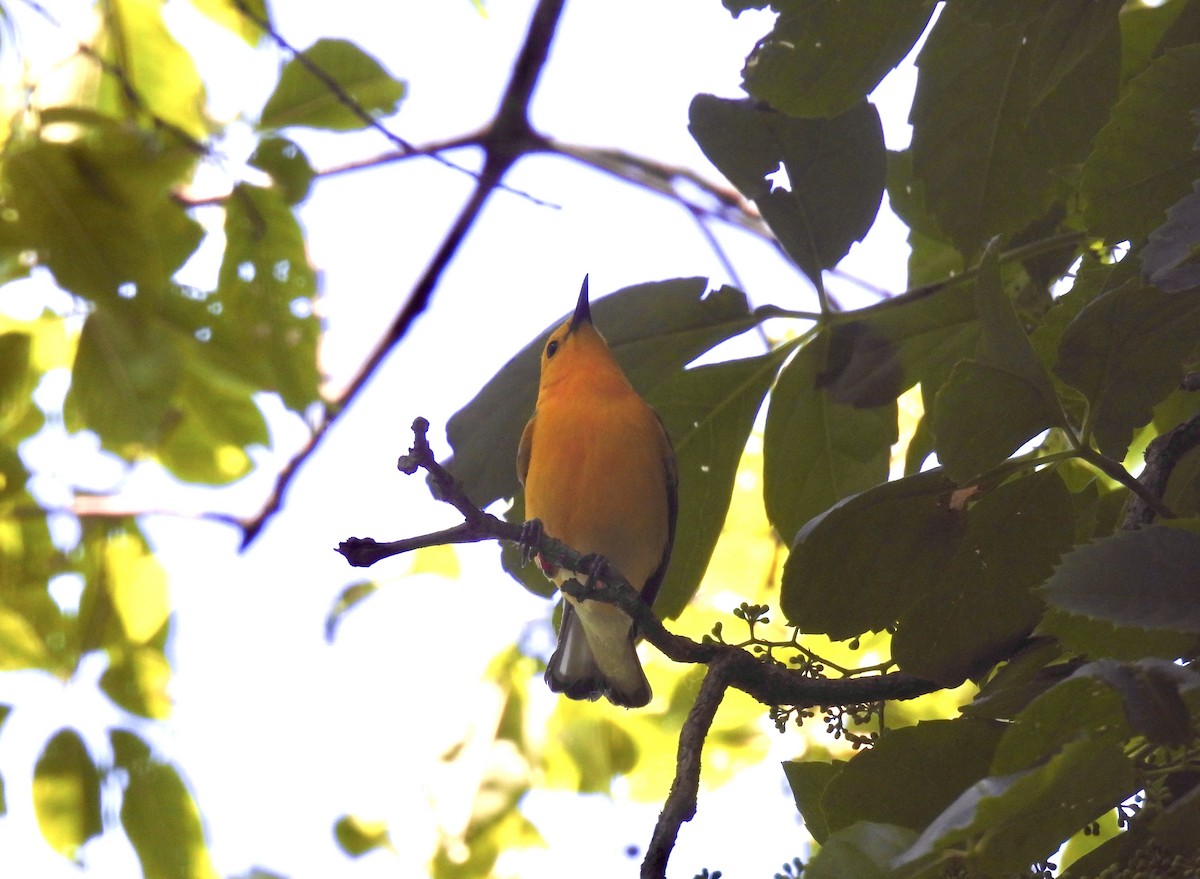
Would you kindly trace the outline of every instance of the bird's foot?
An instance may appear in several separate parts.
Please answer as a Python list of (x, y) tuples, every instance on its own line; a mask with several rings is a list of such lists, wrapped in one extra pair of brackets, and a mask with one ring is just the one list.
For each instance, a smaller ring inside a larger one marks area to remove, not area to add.
[(586, 597), (596, 590), (598, 580), (602, 580), (608, 571), (608, 562), (602, 555), (595, 553), (590, 553), (583, 556), (581, 560), (581, 566), (586, 577), (584, 584)]
[(521, 552), (522, 564), (528, 564), (537, 553), (537, 546), (544, 533), (544, 527), (541, 520), (535, 518), (524, 521), (521, 527), (521, 534), (518, 542)]

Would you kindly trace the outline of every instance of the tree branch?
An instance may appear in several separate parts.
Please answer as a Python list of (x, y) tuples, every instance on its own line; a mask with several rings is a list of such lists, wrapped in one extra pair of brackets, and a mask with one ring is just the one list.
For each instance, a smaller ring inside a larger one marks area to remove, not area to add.
[(719, 655), (710, 663), (699, 692), (681, 731), (677, 755), (677, 767), (670, 791), (651, 838), (641, 869), (641, 879), (658, 879), (665, 876), (667, 862), (676, 842), (679, 830), (683, 823), (691, 820), (696, 813), (703, 746), (727, 687), (727, 674), (728, 658)]
[[(676, 776), (642, 867), (642, 877), (662, 877), (680, 825), (694, 816), (702, 744), (726, 688), (736, 687), (767, 706), (823, 707), (912, 698), (942, 689), (943, 685), (900, 672), (829, 679), (809, 677), (777, 661), (757, 657), (737, 646), (708, 640), (698, 642), (668, 631), (635, 589), (608, 564), (590, 585), (569, 578), (560, 589), (578, 601), (593, 600), (616, 605), (632, 618), (643, 638), (675, 662), (708, 664), (709, 670), (681, 735)], [(410, 475), (421, 469), (427, 471), (433, 497), (453, 505), (464, 517), (463, 523), (448, 530), (385, 543), (369, 538), (348, 538), (336, 548), (352, 566), (364, 567), (411, 549), (438, 544), (504, 540), (527, 546), (555, 566), (583, 574), (595, 571), (589, 558), (544, 533), (530, 537), (519, 523), (506, 522), (476, 507), (448, 471), (438, 463), (427, 441), (428, 421), (419, 417), (413, 422), (414, 444), (398, 461), (398, 469)]]
[[(1200, 415), (1195, 415), (1188, 421), (1157, 437), (1148, 444), (1144, 454), (1146, 465), (1136, 480), (1143, 487), (1145, 494), (1161, 502), (1171, 475), (1178, 462), (1190, 451), (1200, 445)], [(1141, 494), (1133, 493), (1126, 504), (1122, 527), (1128, 531), (1152, 523), (1160, 511)]]
[(247, 547), (261, 531), (265, 524), (281, 507), (288, 488), (297, 471), (316, 450), (337, 419), (354, 401), (389, 353), (404, 337), (418, 316), (425, 310), (446, 268), (454, 257), (490, 195), (516, 160), (528, 152), (537, 150), (541, 140), (528, 124), (527, 109), (537, 79), (544, 65), (565, 0), (539, 0), (494, 122), (484, 134), (481, 143), (485, 151), (484, 165), (470, 196), (402, 308), (344, 391), (326, 406), (325, 416), (305, 445), (280, 472), (270, 496), (258, 514), (243, 526), (242, 548)]

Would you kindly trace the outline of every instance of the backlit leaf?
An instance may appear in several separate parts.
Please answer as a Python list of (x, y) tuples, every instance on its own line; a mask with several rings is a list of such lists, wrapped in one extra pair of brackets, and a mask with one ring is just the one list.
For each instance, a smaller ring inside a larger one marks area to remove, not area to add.
[[(277, 86), (261, 112), (260, 127), (270, 129), (298, 126), (344, 131), (366, 127), (368, 123), (346, 105), (351, 100), (371, 118), (382, 118), (395, 113), (405, 93), (405, 84), (395, 78), (374, 58), (347, 40), (323, 38), (284, 65)], [(339, 96), (322, 77), (328, 77), (344, 94)], [(315, 74), (310, 67), (315, 67), (322, 75)]]
[(154, 757), (145, 742), (134, 733), (116, 728), (110, 735), (116, 765), (127, 773), (128, 782), (123, 793), (120, 815), (121, 823), (139, 860), (145, 879), (179, 879), (182, 875), (194, 879), (217, 879), (218, 875), (212, 864), (206, 845), (200, 814), (192, 797), (176, 769)]
[(101, 775), (79, 734), (74, 729), (62, 728), (47, 742), (34, 767), (32, 793), (34, 809), (41, 832), (52, 848), (64, 857), (76, 859), (80, 848), (90, 839), (102, 833), (100, 793)]

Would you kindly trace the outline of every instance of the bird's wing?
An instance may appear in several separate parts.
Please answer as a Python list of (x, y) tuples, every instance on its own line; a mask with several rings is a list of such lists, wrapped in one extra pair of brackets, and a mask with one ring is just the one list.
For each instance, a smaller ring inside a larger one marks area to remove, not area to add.
[(532, 446), (533, 431), (536, 418), (536, 412), (526, 424), (520, 440), (517, 457), (517, 472), (520, 483), (524, 486), (529, 468)]
[(660, 442), (668, 495), (668, 536), (659, 565), (645, 583), (641, 596), (647, 604), (652, 605), (664, 578), (673, 548), (678, 514), (678, 473), (676, 456), (665, 427), (660, 417), (655, 412), (660, 428)]

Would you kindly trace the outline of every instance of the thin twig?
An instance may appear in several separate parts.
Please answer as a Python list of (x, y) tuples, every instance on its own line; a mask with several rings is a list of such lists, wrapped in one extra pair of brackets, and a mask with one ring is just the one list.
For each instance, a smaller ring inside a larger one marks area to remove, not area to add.
[(444, 272), (479, 216), (491, 192), (500, 185), (505, 174), (521, 156), (539, 149), (541, 141), (528, 122), (527, 111), (537, 79), (544, 66), (565, 0), (540, 0), (535, 10), (523, 44), (493, 123), (483, 135), (485, 162), (471, 194), (402, 308), (348, 385), (326, 408), (324, 416), (303, 448), (296, 453), (278, 475), (272, 492), (261, 510), (243, 529), (242, 548), (247, 547), (261, 531), (266, 522), (281, 508), (286, 493), (296, 473), (316, 450), (339, 417), (354, 401), (386, 357), (404, 337), (415, 320), (427, 307)]
[[(370, 113), (351, 95), (341, 85), (334, 77), (283, 36), (270, 21), (256, 14), (244, 0), (231, 0), (235, 8), (248, 20), (270, 37), (275, 44), (286, 52), (325, 87), (334, 97), (366, 126), (380, 133), (402, 153), (414, 156), (426, 156), (450, 169), (478, 178), (478, 174), (447, 159), (438, 152), (423, 152), (402, 137), (394, 133), (377, 118)], [(541, 205), (546, 204), (529, 193), (501, 186), (508, 191)]]

